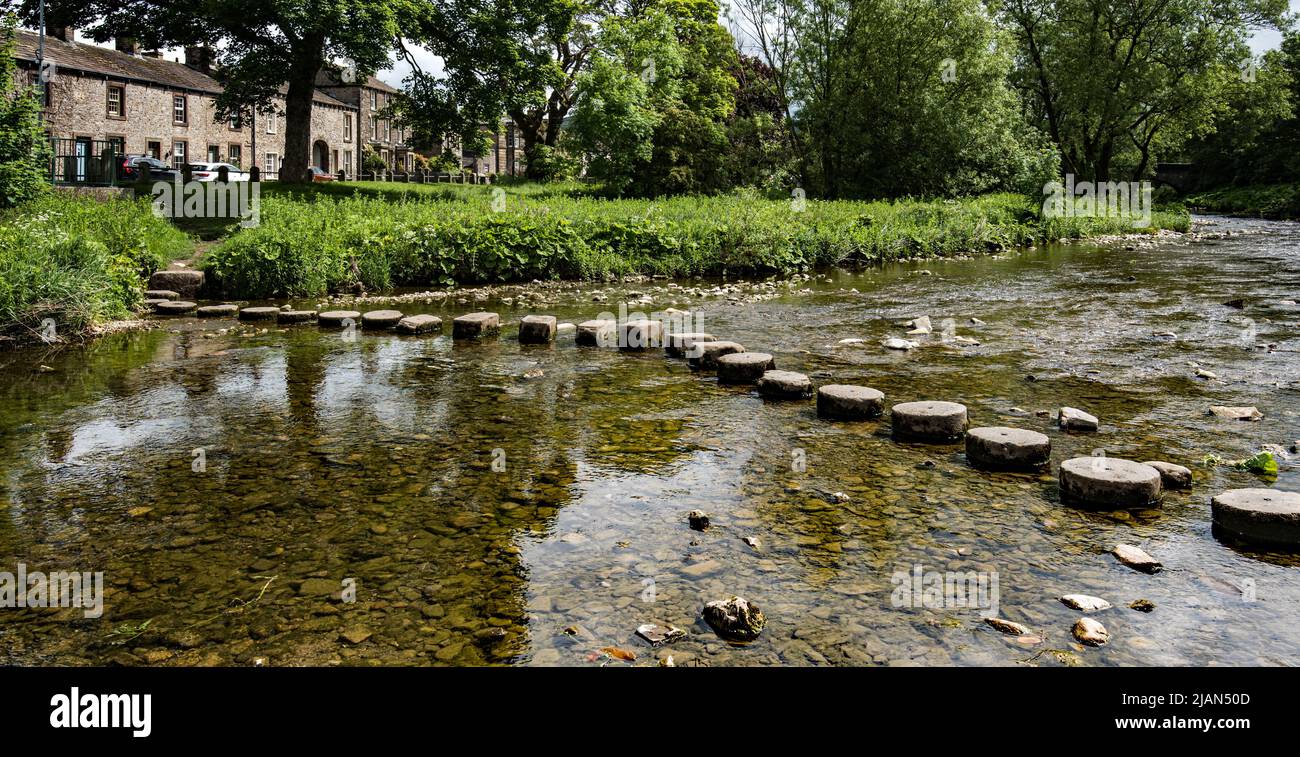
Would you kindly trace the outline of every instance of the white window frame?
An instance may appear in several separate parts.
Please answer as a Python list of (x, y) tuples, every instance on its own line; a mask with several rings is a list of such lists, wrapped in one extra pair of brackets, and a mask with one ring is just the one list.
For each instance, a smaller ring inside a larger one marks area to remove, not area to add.
[(188, 144), (186, 140), (173, 140), (172, 160), (173, 166), (176, 170), (181, 170), (186, 163), (188, 158)]
[(267, 112), (265, 120), (266, 124), (266, 134), (273, 135), (277, 133), (277, 113), (273, 110)]
[[(173, 124), (181, 125), (182, 124), (188, 124), (188, 101), (186, 95), (173, 94)], [(181, 118), (177, 118), (178, 112)]]
[(264, 156), (264, 172), (270, 173), (279, 171), (279, 157), (278, 153), (272, 152), (266, 152)]

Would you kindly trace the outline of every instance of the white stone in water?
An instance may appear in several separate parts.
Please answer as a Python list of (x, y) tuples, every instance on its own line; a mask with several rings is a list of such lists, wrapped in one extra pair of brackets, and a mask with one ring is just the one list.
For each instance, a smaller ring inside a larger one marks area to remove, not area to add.
[(916, 342), (895, 337), (891, 337), (882, 341), (882, 345), (889, 349), (904, 351), (908, 351), (916, 348), (920, 345)]
[(1193, 479), (1191, 470), (1183, 466), (1161, 461), (1145, 461), (1143, 464), (1153, 467), (1160, 473), (1163, 488), (1170, 489), (1183, 489), (1192, 487)]
[(1161, 570), (1164, 565), (1140, 548), (1130, 545), (1120, 544), (1113, 547), (1112, 554), (1123, 564), (1138, 571), (1149, 573), (1155, 573)]
[(1092, 646), (1101, 646), (1109, 641), (1109, 633), (1102, 623), (1090, 618), (1084, 617), (1075, 622), (1073, 629), (1073, 635), (1079, 642)]
[(1073, 609), (1085, 612), (1090, 612), (1101, 611), (1112, 607), (1111, 603), (1101, 598), (1088, 595), (1078, 594), (1068, 594), (1060, 597), (1059, 600), (1067, 606)]
[(844, 345), (854, 345), (863, 344), (866, 340), (859, 338), (845, 338), (838, 341), (837, 344)]
[(576, 325), (570, 322), (562, 322), (557, 325), (557, 333), (562, 333), (560, 334), (576, 331)]
[(1211, 406), (1209, 414), (1221, 418), (1234, 420), (1257, 421), (1263, 419), (1263, 415), (1255, 406), (1241, 406), (1237, 407), (1229, 406)]
[(1098, 430), (1099, 424), (1097, 417), (1073, 407), (1061, 407), (1059, 411), (1059, 426), (1062, 430), (1092, 432)]
[(984, 622), (1004, 634), (1020, 636), (1029, 633), (1029, 629), (1022, 624), (994, 617), (985, 617)]
[(908, 333), (917, 334), (927, 334), (932, 332), (932, 324), (929, 316), (921, 316), (908, 322), (905, 325), (912, 330)]

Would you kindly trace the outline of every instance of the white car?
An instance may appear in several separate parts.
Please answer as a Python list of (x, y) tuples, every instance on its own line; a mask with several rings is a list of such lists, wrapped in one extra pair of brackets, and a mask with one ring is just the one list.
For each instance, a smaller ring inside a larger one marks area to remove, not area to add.
[(206, 162), (189, 164), (193, 180), (203, 182), (217, 181), (219, 177), (219, 170), (224, 166), (228, 172), (228, 181), (233, 182), (246, 182), (250, 180), (248, 173), (229, 163), (215, 163)]

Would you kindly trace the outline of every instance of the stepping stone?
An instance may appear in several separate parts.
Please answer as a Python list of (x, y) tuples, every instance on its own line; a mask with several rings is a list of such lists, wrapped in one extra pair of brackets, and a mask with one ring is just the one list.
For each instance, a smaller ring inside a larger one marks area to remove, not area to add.
[(616, 321), (607, 319), (585, 321), (577, 325), (576, 330), (575, 343), (580, 346), (589, 346), (606, 347), (613, 346), (616, 340)]
[(203, 286), (205, 279), (203, 271), (187, 270), (166, 270), (153, 273), (150, 278), (148, 286), (149, 290), (165, 290), (177, 293), (177, 297), (194, 297)]
[(877, 390), (862, 386), (833, 384), (819, 387), (817, 391), (817, 412), (819, 417), (836, 420), (857, 421), (872, 419), (882, 415), (884, 394)]
[(1145, 464), (1154, 468), (1160, 473), (1163, 489), (1184, 489), (1191, 488), (1193, 481), (1192, 471), (1186, 467), (1166, 462), (1156, 461), (1146, 461)]
[(1300, 493), (1261, 488), (1246, 488), (1227, 491), (1211, 498), (1213, 526), (1242, 540), (1267, 545), (1293, 548), (1300, 547)]
[(281, 311), (276, 307), (250, 307), (239, 310), (238, 315), (240, 321), (253, 321), (272, 320), (276, 319)]
[(756, 383), (765, 373), (775, 368), (775, 363), (773, 358), (770, 354), (758, 352), (742, 352), (723, 355), (717, 359), (717, 369), (719, 383), (736, 385)]
[(456, 317), (453, 321), (453, 339), (470, 339), (494, 335), (499, 332), (500, 319), (498, 313), (486, 312), (475, 312)]
[(1120, 508), (1146, 506), (1158, 500), (1161, 492), (1161, 475), (1155, 468), (1145, 464), (1125, 459), (1097, 456), (1073, 458), (1065, 461), (1060, 466), (1059, 476), (1062, 499), (1073, 503)]
[(179, 299), (179, 293), (171, 290), (167, 290), (148, 290), (144, 292), (144, 297), (148, 299), (177, 300)]
[(218, 317), (235, 317), (239, 312), (239, 307), (234, 304), (219, 304), (200, 307), (196, 310), (196, 315), (201, 318)]
[(281, 324), (298, 324), (312, 322), (318, 318), (318, 313), (314, 310), (282, 310), (277, 316), (277, 322)]
[(153, 309), (159, 304), (164, 302), (168, 302), (169, 300), (161, 298), (148, 298), (143, 300), (143, 304), (149, 308)]
[(364, 312), (361, 317), (361, 324), (363, 329), (380, 330), (393, 328), (401, 321), (404, 316), (400, 311), (387, 309)]
[(701, 342), (713, 342), (717, 341), (713, 335), (700, 332), (679, 332), (667, 334), (665, 344), (665, 353), (672, 357), (686, 357), (694, 344)]
[(1005, 427), (981, 427), (969, 430), (966, 439), (966, 452), (968, 460), (974, 467), (993, 470), (1011, 470), (1030, 471), (1042, 469), (1050, 461), (1051, 443), (1047, 436), (1035, 431)]
[(359, 321), (361, 315), (360, 311), (340, 310), (338, 311), (327, 311), (319, 313), (317, 321), (319, 326), (324, 327), (339, 328), (343, 328), (345, 325), (344, 321), (350, 320), (355, 326)]
[(661, 321), (642, 319), (623, 323), (619, 333), (619, 348), (625, 350), (636, 351), (659, 347), (663, 345), (663, 326)]
[(439, 316), (424, 314), (403, 317), (398, 323), (395, 329), (400, 333), (411, 335), (433, 332), (441, 332), (442, 320)]
[(717, 360), (726, 355), (746, 352), (745, 346), (731, 341), (697, 342), (693, 348), (695, 355), (688, 355), (687, 360), (690, 367), (699, 370), (717, 370)]
[(1059, 428), (1066, 431), (1093, 432), (1098, 430), (1099, 422), (1096, 417), (1081, 410), (1070, 407), (1060, 407), (1058, 420)]
[(557, 319), (551, 316), (527, 315), (521, 318), (518, 335), (518, 339), (521, 344), (548, 344), (554, 341), (557, 333)]
[[(812, 391), (811, 381), (806, 375), (790, 371), (776, 370), (768, 370), (762, 374), (757, 383), (758, 391), (762, 396), (772, 399), (804, 399), (811, 395)], [(760, 354), (758, 353), (741, 353), (745, 354)]]
[(156, 312), (163, 315), (179, 315), (186, 314), (194, 310), (197, 306), (195, 302), (176, 300), (165, 300), (154, 305)]
[(897, 404), (891, 408), (891, 425), (893, 435), (898, 439), (932, 442), (950, 442), (960, 439), (965, 433), (968, 423), (967, 407), (959, 403), (940, 401), (920, 401)]

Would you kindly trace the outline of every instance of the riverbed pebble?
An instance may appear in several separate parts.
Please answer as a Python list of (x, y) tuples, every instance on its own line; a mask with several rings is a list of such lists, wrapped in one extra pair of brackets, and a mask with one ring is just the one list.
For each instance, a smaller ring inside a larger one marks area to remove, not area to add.
[(759, 607), (738, 596), (733, 596), (728, 599), (710, 602), (703, 609), (703, 618), (719, 637), (729, 641), (748, 642), (757, 638), (766, 624), (766, 618)]
[(1101, 646), (1108, 642), (1110, 636), (1108, 630), (1099, 622), (1091, 618), (1084, 617), (1077, 620), (1073, 627), (1072, 632), (1074, 636), (1079, 642), (1091, 646)]
[(1211, 406), (1209, 410), (1209, 414), (1219, 418), (1234, 420), (1251, 421), (1258, 421), (1263, 418), (1263, 414), (1255, 406)]
[(1068, 594), (1060, 597), (1059, 600), (1069, 608), (1085, 612), (1092, 612), (1101, 611), (1112, 607), (1111, 603), (1101, 598), (1089, 595), (1079, 594)]
[(1211, 501), (1212, 518), (1214, 526), (1245, 541), (1292, 548), (1300, 547), (1300, 493), (1263, 488), (1245, 488), (1226, 491), (1213, 497)]
[(1060, 466), (1059, 479), (1062, 498), (1067, 501), (1081, 504), (1119, 508), (1137, 507), (1150, 504), (1158, 500), (1161, 492), (1161, 475), (1154, 467), (1126, 459), (1098, 456), (1073, 458), (1065, 461)]
[(1120, 562), (1126, 566), (1145, 573), (1157, 573), (1163, 568), (1162, 564), (1145, 551), (1132, 545), (1118, 544), (1112, 549), (1112, 553)]
[(968, 423), (967, 408), (960, 403), (941, 401), (919, 401), (896, 404), (891, 409), (891, 427), (893, 435), (898, 439), (933, 442), (947, 442), (959, 440), (965, 433)]
[(975, 467), (994, 470), (1016, 470), (1029, 471), (1041, 469), (1050, 461), (1051, 443), (1047, 436), (1035, 431), (1005, 427), (981, 427), (969, 430), (966, 439), (966, 452), (968, 461)]

